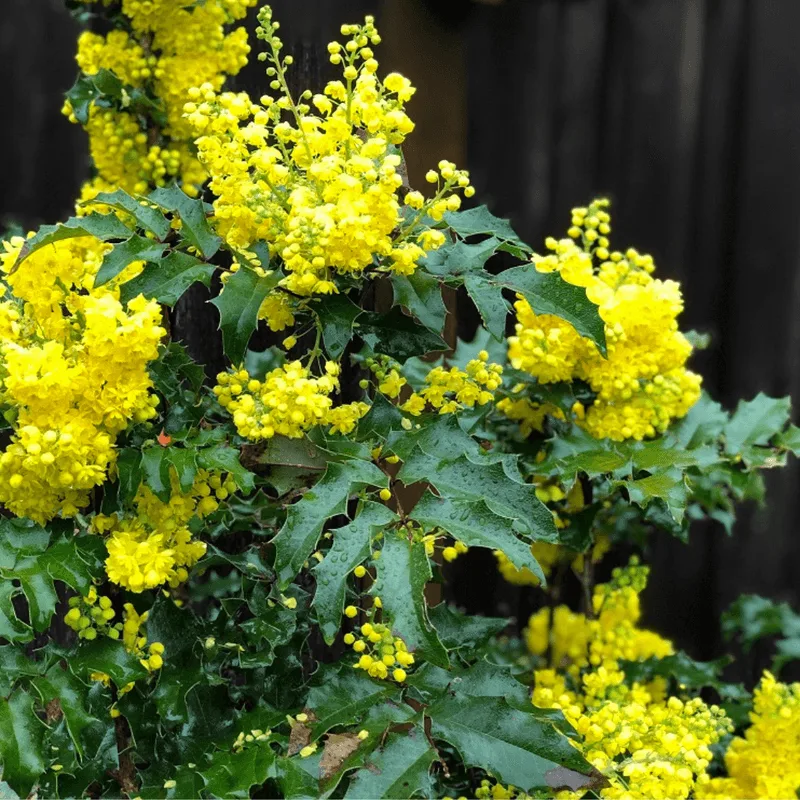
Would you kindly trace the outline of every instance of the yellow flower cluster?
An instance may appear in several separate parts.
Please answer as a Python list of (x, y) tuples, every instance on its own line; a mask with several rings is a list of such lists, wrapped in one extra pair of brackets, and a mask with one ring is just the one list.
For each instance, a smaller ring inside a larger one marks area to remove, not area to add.
[[(634, 250), (609, 252), (610, 218), (605, 200), (598, 200), (587, 208), (574, 208), (569, 237), (559, 241), (550, 238), (545, 242), (550, 254), (532, 258), (539, 272), (558, 272), (566, 282), (586, 288), (588, 298), (599, 307), (608, 346), (608, 358), (603, 357), (592, 342), (582, 338), (571, 324), (550, 314), (537, 315), (521, 296), (515, 304), (517, 314), (516, 335), (509, 338), (509, 358), (514, 368), (526, 371), (543, 384), (577, 379), (586, 381), (598, 396), (587, 410), (579, 402), (574, 409), (577, 423), (597, 438), (640, 440), (664, 431), (672, 420), (684, 416), (699, 397), (701, 378), (684, 367), (693, 347), (678, 329), (677, 318), (684, 307), (679, 283), (655, 279), (653, 259)], [(541, 426), (536, 407), (527, 412), (519, 403), (507, 403), (507, 408), (516, 418), (529, 419), (529, 430)]]
[(667, 699), (657, 699), (641, 684), (626, 685), (623, 673), (613, 660), (584, 673), (578, 691), (570, 691), (564, 676), (551, 669), (536, 671), (532, 701), (535, 706), (560, 709), (582, 738), (582, 749), (587, 760), (608, 779), (610, 785), (600, 790), (599, 796), (607, 800), (648, 800), (653, 797), (682, 800), (709, 781), (707, 769), (713, 755), (711, 749), (732, 727), (723, 710), (706, 704), (700, 698), (682, 699), (672, 696)]
[(594, 620), (574, 613), (562, 605), (554, 610), (552, 628), (549, 632), (549, 608), (532, 616), (527, 632), (529, 649), (541, 656), (551, 647), (551, 668), (536, 670), (532, 701), (535, 706), (560, 709), (581, 737), (581, 748), (588, 761), (605, 775), (610, 785), (599, 791), (602, 798), (617, 800), (640, 798), (685, 798), (709, 779), (706, 771), (712, 757), (711, 747), (733, 728), (721, 709), (707, 705), (699, 698), (666, 697), (664, 679), (655, 679), (651, 684), (627, 683), (618, 662), (668, 656), (673, 650), (671, 643), (651, 632), (636, 628), (640, 616), (639, 595), (646, 583), (647, 569), (634, 564), (614, 571), (611, 583), (596, 586), (593, 598)]
[[(140, 633), (140, 628), (146, 622), (148, 613), (138, 614), (132, 604), (126, 603), (123, 608), (123, 622), (111, 623), (116, 615), (111, 598), (97, 593), (95, 587), (91, 587), (86, 597), (70, 597), (69, 604), (70, 609), (64, 617), (65, 623), (78, 634), (79, 638), (88, 641), (95, 640), (99, 634), (118, 641), (121, 637), (127, 650), (138, 657), (143, 666), (150, 671), (160, 669), (163, 664), (164, 645), (159, 642), (151, 643), (147, 648), (147, 638)], [(92, 678), (101, 681), (107, 685), (110, 679), (105, 673), (93, 673)]]
[[(156, 99), (159, 116), (125, 109), (124, 99), (120, 108), (103, 108), (96, 104), (91, 106), (86, 127), (97, 176), (84, 187), (82, 200), (90, 199), (100, 192), (121, 188), (129, 192), (143, 193), (178, 177), (187, 192), (194, 194), (207, 177), (194, 152), (192, 128), (182, 116), (188, 90), (204, 83), (219, 91), (228, 76), (237, 74), (246, 63), (249, 50), (246, 30), (240, 27), (226, 34), (227, 24), (244, 17), (257, 0), (208, 0), (202, 3), (183, 3), (172, 0), (123, 0), (120, 7), (126, 27), (102, 35), (87, 31), (80, 36), (76, 61), (85, 75), (94, 76), (102, 69), (112, 71), (128, 88), (138, 90)], [(63, 112), (77, 123), (71, 104), (67, 101)]]
[(314, 378), (308, 369), (298, 360), (272, 370), (260, 381), (251, 377), (246, 370), (218, 374), (214, 391), (220, 403), (231, 415), (240, 436), (253, 440), (269, 439), (276, 435), (298, 438), (315, 425), (329, 425), (334, 432), (350, 433), (369, 408), (366, 404), (359, 402), (334, 407), (330, 394), (339, 389), (339, 364), (330, 361), (325, 364), (325, 374)]
[[(287, 87), (286, 70), (293, 58), (281, 55), (282, 44), (269, 6), (260, 11), (257, 34), (269, 47), (259, 58), (270, 63), (267, 72), (274, 95), (264, 95), (257, 104), (247, 94), (219, 93), (211, 83), (192, 91), (184, 112), (196, 132), (199, 157), (211, 176), (210, 187), (215, 196), (214, 221), (219, 233), (236, 249), (246, 249), (258, 242), (267, 242), (272, 255), (281, 259), (286, 272), (282, 287), (301, 297), (336, 292), (335, 274), (359, 276), (370, 268), (412, 274), (420, 257), (445, 243), (445, 233), (430, 226), (461, 205), (456, 190), (472, 195), (468, 175), (445, 160), (426, 178), (437, 187), (430, 199), (415, 191), (403, 194), (403, 166), (398, 147), (415, 127), (403, 108), (415, 91), (406, 78), (394, 72), (380, 81), (372, 48), (381, 41), (371, 16), (361, 25), (343, 25), (344, 45), (334, 41), (328, 48), (331, 62), (342, 67), (343, 79), (330, 82), (319, 95), (306, 90), (296, 100)], [(261, 315), (276, 329), (287, 316), (284, 298), (266, 300)]]
[[(523, 397), (513, 398), (507, 397), (500, 400), (496, 403), (497, 409), (510, 419), (520, 423), (520, 431), (523, 437), (528, 437), (533, 432), (543, 432), (545, 420), (548, 416), (560, 420), (565, 420), (565, 414), (560, 408), (549, 402), (541, 403), (535, 402)], [(518, 384), (511, 391), (517, 393), (524, 390), (524, 384)]]
[(156, 415), (157, 398), (153, 393), (147, 364), (157, 358), (160, 341), (165, 334), (158, 304), (139, 297), (122, 306), (117, 285), (141, 265), (133, 265), (117, 280), (95, 289), (94, 278), (109, 247), (90, 236), (60, 241), (38, 250), (17, 266), (24, 239), (15, 236), (0, 252), (0, 381), (0, 390), (7, 420), (12, 422), (13, 434), (0, 459), (0, 502), (13, 513), (42, 523), (57, 515), (71, 516), (88, 503), (91, 490), (103, 483), (116, 457), (114, 446), (117, 435), (132, 422), (145, 422)]
[(475, 797), (479, 800), (531, 800), (531, 796), (511, 785), (506, 786), (500, 783), (494, 782), (488, 779), (483, 779), (480, 786), (475, 790)]
[[(391, 671), (391, 678), (398, 683), (405, 682), (407, 675), (406, 669), (414, 664), (415, 658), (407, 649), (405, 642), (400, 637), (394, 637), (389, 626), (383, 623), (365, 622), (360, 628), (360, 636), (358, 637), (352, 633), (345, 634), (344, 641), (360, 656), (354, 667), (365, 671), (372, 677), (380, 679), (388, 679)], [(355, 611), (355, 607), (350, 607)]]
[(713, 779), (698, 789), (696, 796), (705, 800), (713, 798), (735, 798), (741, 800), (748, 798), (794, 798), (800, 790), (800, 682), (789, 685), (777, 681), (771, 673), (765, 672), (754, 694), (754, 707), (750, 716), (751, 724), (742, 737), (734, 737), (726, 753), (725, 761), (728, 777)]
[(217, 509), (220, 501), (230, 496), (237, 488), (233, 478), (200, 470), (190, 492), (181, 492), (174, 469), (171, 473), (171, 495), (168, 502), (161, 501), (145, 484), (141, 486), (134, 500), (135, 514), (96, 515), (92, 524), (93, 532), (110, 535), (106, 543), (108, 554), (106, 570), (110, 580), (134, 592), (152, 589), (167, 583), (174, 588), (188, 578), (188, 568), (194, 565), (206, 552), (206, 544), (193, 539), (189, 524), (194, 517), (203, 518)]
[(614, 569), (610, 583), (596, 586), (593, 595), (593, 618), (573, 612), (566, 605), (554, 608), (553, 622), (550, 626), (550, 608), (543, 608), (530, 618), (525, 634), (529, 650), (536, 655), (544, 655), (550, 648), (552, 664), (559, 668), (566, 668), (570, 675), (576, 676), (586, 666), (599, 666), (608, 661), (627, 660), (640, 660), (652, 657), (664, 657), (673, 653), (672, 643), (654, 633), (637, 627), (641, 614), (639, 595), (645, 586), (649, 569), (634, 562), (627, 567)]
[[(419, 393), (414, 392), (400, 408), (415, 416), (420, 415), (428, 405), (442, 414), (455, 413), (466, 408), (485, 405), (494, 399), (494, 393), (502, 383), (502, 366), (488, 362), (488, 352), (481, 351), (478, 358), (469, 361), (464, 371), (454, 366), (448, 369), (442, 366), (434, 367), (425, 377), (426, 386)], [(380, 387), (386, 386), (387, 380)]]

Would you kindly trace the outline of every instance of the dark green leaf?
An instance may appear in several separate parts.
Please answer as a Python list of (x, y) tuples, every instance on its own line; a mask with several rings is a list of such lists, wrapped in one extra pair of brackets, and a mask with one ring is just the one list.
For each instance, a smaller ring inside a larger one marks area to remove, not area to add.
[(178, 186), (174, 186), (157, 189), (149, 195), (148, 199), (165, 210), (178, 214), (182, 222), (181, 233), (184, 239), (197, 249), (204, 258), (209, 259), (217, 252), (221, 243), (220, 237), (213, 233), (208, 223), (204, 204), (202, 200), (189, 198)]
[(254, 746), (237, 753), (218, 751), (214, 753), (212, 764), (209, 768), (203, 769), (201, 773), (205, 783), (205, 789), (211, 796), (221, 798), (249, 798), (251, 786), (260, 786), (265, 783), (275, 762), (275, 754), (265, 743), (262, 747)]
[(372, 592), (380, 597), (387, 617), (391, 622), (393, 633), (403, 639), (410, 651), (418, 651), (425, 660), (444, 668), (449, 666), (447, 651), (440, 641), (428, 617), (426, 600), (424, 594), (425, 586), (432, 576), (431, 570), (424, 543), (411, 541), (398, 533), (386, 531), (381, 556), (377, 561), (377, 577)]
[(503, 295), (503, 290), (496, 283), (481, 275), (467, 275), (464, 282), (467, 292), (474, 303), (488, 331), (498, 340), (505, 340), (506, 324), (509, 311), (509, 306)]
[(332, 644), (339, 630), (344, 606), (347, 580), (353, 569), (368, 558), (375, 529), (385, 528), (399, 518), (385, 505), (367, 501), (363, 505), (351, 523), (333, 530), (333, 543), (322, 561), (315, 567), (316, 591), (313, 603), (321, 630), (327, 643)]
[(236, 365), (242, 362), (251, 336), (258, 324), (258, 312), (264, 300), (282, 277), (279, 271), (269, 272), (263, 277), (254, 270), (241, 267), (230, 275), (221, 293), (210, 302), (218, 308), (220, 316), (219, 328), (222, 332), (225, 355)]
[(3, 780), (22, 796), (27, 796), (46, 768), (43, 747), (44, 726), (35, 713), (33, 706), (33, 698), (22, 689), (16, 689), (9, 698), (0, 697), (0, 758)]
[(395, 306), (391, 311), (383, 315), (365, 311), (359, 319), (356, 329), (370, 353), (386, 355), (402, 362), (409, 358), (447, 349), (447, 345), (441, 337), (421, 326)]
[(420, 323), (430, 330), (441, 333), (444, 327), (445, 319), (447, 311), (442, 296), (441, 284), (435, 277), (421, 270), (417, 270), (410, 276), (395, 274), (391, 277), (394, 295), (394, 302), (403, 306), (409, 310)]
[(191, 255), (178, 251), (172, 251), (164, 258), (158, 261), (148, 263), (140, 274), (122, 285), (120, 295), (122, 300), (126, 303), (141, 294), (148, 299), (154, 299), (172, 308), (190, 286), (199, 281), (208, 287), (215, 269), (213, 265), (206, 263)]
[(345, 797), (371, 799), (385, 798), (434, 797), (434, 789), (430, 773), (430, 768), (437, 755), (424, 733), (419, 727), (415, 727), (401, 734), (391, 733), (379, 749), (374, 751), (367, 767), (358, 771), (352, 780)]
[(764, 450), (775, 436), (782, 432), (789, 420), (791, 408), (790, 398), (771, 398), (760, 392), (753, 400), (740, 402), (730, 420), (725, 426), (723, 431), (726, 452), (734, 456), (740, 456), (747, 466), (761, 466), (770, 453)]
[(199, 467), (209, 470), (218, 470), (229, 473), (233, 478), (239, 490), (246, 494), (252, 491), (254, 487), (254, 475), (241, 464), (239, 451), (233, 447), (226, 444), (218, 444), (198, 449), (197, 454), (197, 462)]
[(686, 483), (683, 475), (678, 469), (668, 469), (645, 478), (629, 481), (623, 481), (619, 484), (627, 489), (631, 501), (644, 508), (657, 499), (663, 501), (673, 519), (678, 523), (682, 523), (685, 515), (688, 498)]
[(529, 714), (511, 707), (504, 699), (497, 697), (457, 697), (445, 697), (428, 709), (432, 735), (450, 743), (459, 751), (466, 765), (484, 769), (503, 783), (509, 783), (529, 792), (535, 789), (560, 789), (569, 785), (573, 790), (594, 788), (600, 785), (595, 777), (590, 776), (591, 769), (567, 738), (555, 729), (549, 717), (539, 718), (536, 708)]
[(509, 620), (504, 617), (487, 617), (465, 614), (443, 602), (429, 610), (429, 617), (442, 642), (448, 650), (456, 650), (471, 653), (485, 646), (491, 638), (499, 634), (509, 626)]
[(77, 121), (82, 125), (87, 125), (89, 118), (89, 111), (95, 101), (105, 96), (115, 99), (121, 98), (124, 86), (121, 80), (112, 72), (107, 69), (102, 69), (93, 75), (81, 74), (75, 83), (66, 94), (72, 108), (73, 113)]
[(602, 354), (606, 354), (605, 328), (604, 323), (599, 314), (598, 307), (587, 298), (585, 288), (568, 283), (557, 272), (547, 273), (540, 273), (532, 265), (518, 267), (507, 270), (496, 277), (500, 284), (524, 297), (536, 314), (550, 314), (560, 317), (573, 325), (577, 332), (593, 341)]
[(485, 204), (468, 210), (445, 213), (444, 218), (449, 227), (462, 237), (467, 237), (475, 235), (492, 235), (505, 242), (513, 242), (530, 251), (518, 236), (507, 219), (499, 218), (492, 214)]
[(518, 569), (527, 568), (537, 576), (542, 584), (546, 584), (544, 573), (531, 551), (530, 542), (519, 539), (514, 531), (512, 519), (492, 512), (483, 500), (467, 499), (456, 500), (447, 496), (437, 497), (427, 491), (411, 512), (410, 517), (429, 529), (441, 527), (459, 540), (470, 546), (484, 547), (493, 550), (501, 550)]
[(110, 193), (100, 193), (90, 202), (94, 205), (99, 204), (107, 205), (118, 210), (124, 211), (133, 216), (138, 226), (153, 234), (159, 241), (163, 241), (171, 229), (170, 223), (162, 213), (145, 202), (141, 201), (122, 190), (119, 189)]
[(348, 461), (340, 464), (334, 463), (329, 465), (324, 475), (312, 488), (307, 490), (301, 499), (288, 509), (286, 521), (274, 541), (276, 552), (275, 568), (278, 573), (281, 587), (288, 586), (314, 551), (325, 524), (333, 516), (344, 512), (351, 493), (367, 485), (385, 487), (389, 479), (374, 464), (364, 461)]
[(338, 359), (342, 354), (354, 335), (354, 323), (358, 316), (362, 313), (361, 309), (345, 296), (340, 294), (334, 294), (322, 299), (315, 307), (322, 329), (323, 343), (330, 358)]
[(158, 262), (167, 246), (135, 234), (124, 242), (114, 245), (113, 249), (104, 256), (102, 264), (95, 278), (94, 284), (95, 288), (102, 286), (118, 276), (132, 263), (137, 261)]
[(74, 675), (84, 681), (88, 680), (93, 672), (106, 673), (114, 682), (120, 688), (131, 682), (146, 677), (148, 673), (135, 656), (127, 652), (122, 642), (113, 640), (109, 638), (99, 638), (93, 641), (83, 644), (76, 654), (70, 658), (68, 664), (71, 671)]
[(475, 273), (486, 276), (485, 263), (495, 254), (502, 244), (500, 240), (493, 237), (476, 244), (469, 244), (459, 241), (428, 254), (420, 263), (426, 271), (434, 275), (457, 278), (464, 275)]

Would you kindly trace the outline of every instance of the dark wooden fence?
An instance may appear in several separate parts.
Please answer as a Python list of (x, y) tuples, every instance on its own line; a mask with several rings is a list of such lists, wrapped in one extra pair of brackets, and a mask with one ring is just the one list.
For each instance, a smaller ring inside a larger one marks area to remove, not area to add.
[[(800, 13), (799, 0), (374, 0), (275, 0), (274, 7), (301, 79), (319, 85), (330, 75), (323, 47), (342, 23), (375, 12), (383, 29), (383, 66), (404, 71), (420, 88), (410, 110), (419, 124), (408, 153), (412, 183), (419, 182), (426, 167), (445, 156), (470, 167), (480, 198), (504, 216), (533, 244), (565, 228), (570, 208), (602, 193), (614, 198), (616, 242), (654, 253), (662, 275), (682, 280), (686, 299), (685, 326), (711, 332), (714, 345), (695, 359), (710, 391), (729, 405), (760, 390), (800, 397), (800, 280), (798, 241), (800, 214), (800, 63), (796, 42)], [(87, 168), (84, 134), (60, 117), (61, 94), (75, 78), (72, 56), (76, 29), (58, 0), (4, 0), (0, 45), (0, 220), (30, 225), (65, 217)], [(744, 511), (732, 540), (715, 526), (698, 526), (688, 547), (660, 536), (653, 544), (653, 578), (647, 595), (648, 619), (701, 658), (719, 653), (719, 613), (740, 591), (755, 591), (800, 605), (800, 505), (797, 467), (770, 475), (769, 508)], [(461, 567), (454, 597), (476, 609), (524, 610), (528, 601), (500, 586), (485, 562), (472, 560)], [(217, 353), (212, 319), (199, 295), (186, 306), (183, 327), (190, 330), (194, 352), (212, 357)], [(255, 62), (237, 80), (238, 86), (256, 89), (264, 83)], [(461, 330), (469, 329), (471, 315), (462, 311)]]

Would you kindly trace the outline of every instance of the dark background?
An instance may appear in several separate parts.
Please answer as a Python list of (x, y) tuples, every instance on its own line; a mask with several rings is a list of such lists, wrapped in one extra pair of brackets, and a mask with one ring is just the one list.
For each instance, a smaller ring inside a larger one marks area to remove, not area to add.
[[(420, 89), (409, 109), (418, 126), (407, 149), (412, 185), (443, 156), (471, 169), (479, 201), (511, 219), (521, 235), (537, 248), (546, 234), (561, 234), (569, 224), (569, 209), (603, 193), (614, 199), (613, 244), (622, 249), (630, 244), (655, 256), (660, 275), (682, 281), (687, 304), (682, 326), (711, 333), (713, 347), (695, 357), (694, 366), (705, 375), (707, 389), (729, 407), (759, 392), (800, 395), (800, 277), (798, 243), (800, 207), (800, 58), (797, 54), (800, 0), (276, 0), (273, 4), (288, 51), (295, 55), (298, 84), (320, 88), (330, 74), (323, 46), (336, 35), (339, 24), (375, 13), (385, 41), (377, 51), (384, 69), (401, 69)], [(24, 228), (66, 217), (88, 168), (85, 134), (60, 115), (62, 95), (77, 75), (73, 59), (77, 27), (58, 0), (4, 0), (0, 34), (0, 223), (19, 222)], [(720, 654), (719, 614), (740, 591), (756, 592), (800, 606), (798, 470), (794, 464), (769, 476), (769, 508), (743, 510), (732, 540), (717, 525), (695, 527), (688, 548), (662, 534), (653, 543), (651, 584), (646, 597), (648, 621), (701, 659)], [(468, 561), (460, 567), (456, 598), (476, 609), (523, 610), (528, 600), (500, 584), (485, 562)], [(215, 357), (214, 325), (199, 296), (188, 304), (183, 328), (191, 328), (192, 350)], [(267, 87), (255, 59), (233, 85), (256, 91)]]

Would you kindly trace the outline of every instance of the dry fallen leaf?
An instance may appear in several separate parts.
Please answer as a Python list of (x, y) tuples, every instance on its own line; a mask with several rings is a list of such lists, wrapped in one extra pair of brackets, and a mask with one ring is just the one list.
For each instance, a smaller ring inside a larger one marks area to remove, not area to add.
[(328, 734), (319, 765), (320, 779), (326, 780), (336, 773), (347, 758), (357, 750), (361, 742), (356, 734), (347, 733), (343, 734)]

